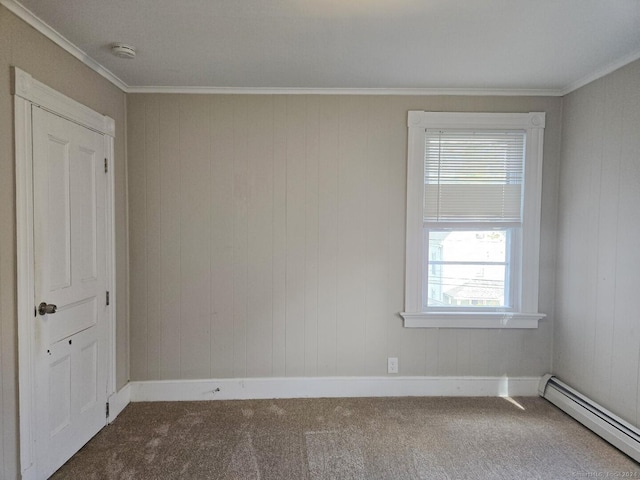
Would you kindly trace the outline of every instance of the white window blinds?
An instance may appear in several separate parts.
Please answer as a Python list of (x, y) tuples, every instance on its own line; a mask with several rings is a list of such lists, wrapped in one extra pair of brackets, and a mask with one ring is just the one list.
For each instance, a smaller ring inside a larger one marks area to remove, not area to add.
[(464, 222), (521, 223), (523, 174), (525, 146), (525, 132), (517, 130), (498, 131), (488, 130), (473, 131), (451, 130), (434, 130), (426, 129), (424, 208), (424, 222)]

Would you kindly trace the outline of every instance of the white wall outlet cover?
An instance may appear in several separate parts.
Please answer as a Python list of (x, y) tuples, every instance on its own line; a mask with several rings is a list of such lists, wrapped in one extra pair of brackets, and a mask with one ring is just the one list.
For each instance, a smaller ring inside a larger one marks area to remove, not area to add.
[(398, 373), (398, 358), (396, 357), (388, 357), (388, 373)]

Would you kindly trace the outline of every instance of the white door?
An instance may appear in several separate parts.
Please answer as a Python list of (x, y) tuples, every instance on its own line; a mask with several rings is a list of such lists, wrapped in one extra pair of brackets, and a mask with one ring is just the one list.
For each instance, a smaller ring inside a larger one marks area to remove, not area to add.
[(34, 106), (32, 110), (33, 134), (34, 239), (35, 321), (34, 336), (32, 340), (35, 387), (36, 452), (39, 478), (46, 478), (63, 464), (106, 424), (107, 379), (106, 276), (107, 272), (106, 239), (106, 211), (105, 136)]

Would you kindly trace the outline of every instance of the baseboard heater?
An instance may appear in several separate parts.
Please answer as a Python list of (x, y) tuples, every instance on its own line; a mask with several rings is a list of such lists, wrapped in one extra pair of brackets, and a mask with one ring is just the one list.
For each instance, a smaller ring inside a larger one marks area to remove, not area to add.
[(617, 448), (640, 463), (640, 430), (575, 390), (552, 375), (548, 374), (542, 377), (539, 386), (539, 395), (552, 403), (569, 415)]

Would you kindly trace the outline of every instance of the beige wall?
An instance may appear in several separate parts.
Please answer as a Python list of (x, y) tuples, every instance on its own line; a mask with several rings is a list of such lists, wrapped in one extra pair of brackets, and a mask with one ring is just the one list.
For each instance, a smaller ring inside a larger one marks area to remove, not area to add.
[(28, 72), (40, 81), (101, 113), (111, 116), (116, 122), (115, 158), (116, 192), (116, 232), (118, 299), (117, 319), (118, 353), (117, 382), (122, 386), (128, 379), (127, 271), (125, 130), (126, 110), (124, 93), (20, 20), (0, 5), (0, 479), (15, 479), (18, 474), (17, 377), (16, 296), (15, 177), (13, 142), (13, 106), (10, 91), (10, 66), (14, 65)]
[[(539, 376), (551, 367), (557, 189), (560, 146), (561, 98), (533, 97), (281, 96), (168, 95), (128, 94), (131, 303), (131, 380), (284, 376), (385, 375), (387, 356), (399, 356), (400, 375)], [(404, 274), (407, 111), (415, 109), (442, 111), (548, 112), (544, 155), (540, 310), (550, 315), (536, 331), (404, 329), (402, 325)]]
[(558, 235), (558, 291), (556, 295), (556, 321), (554, 337), (554, 372), (562, 379), (636, 426), (640, 424), (639, 376), (640, 372), (640, 330), (638, 300), (640, 279), (640, 60), (569, 94), (564, 100), (562, 160)]

